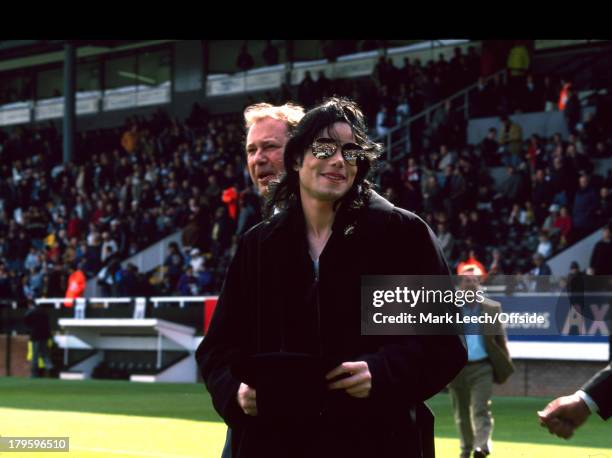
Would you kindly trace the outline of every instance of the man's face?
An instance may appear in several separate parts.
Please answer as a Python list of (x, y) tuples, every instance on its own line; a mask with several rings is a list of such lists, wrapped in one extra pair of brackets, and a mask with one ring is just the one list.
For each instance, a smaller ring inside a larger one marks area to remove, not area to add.
[(283, 121), (271, 118), (265, 118), (254, 123), (249, 129), (246, 141), (247, 165), (252, 181), (258, 188), (260, 193), (265, 196), (268, 192), (268, 186), (271, 180), (276, 179), (280, 173), (284, 172), (283, 156), (285, 146), (287, 142), (287, 124)]
[(323, 201), (336, 201), (345, 195), (352, 186), (356, 176), (358, 167), (347, 162), (342, 155), (340, 146), (349, 143), (355, 143), (355, 138), (350, 126), (346, 123), (335, 123), (329, 128), (324, 129), (315, 140), (319, 141), (332, 140), (336, 143), (336, 150), (332, 157), (325, 159), (316, 159), (309, 147), (306, 151), (302, 163), (298, 170), (299, 174), (300, 191), (315, 199)]

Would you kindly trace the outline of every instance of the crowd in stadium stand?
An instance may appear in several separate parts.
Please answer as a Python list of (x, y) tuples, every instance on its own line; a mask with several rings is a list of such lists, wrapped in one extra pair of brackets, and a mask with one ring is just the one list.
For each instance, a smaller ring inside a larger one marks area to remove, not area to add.
[[(61, 137), (52, 126), (17, 127), (0, 139), (0, 298), (63, 297), (69, 274), (79, 269), (89, 278), (96, 277), (106, 295), (174, 294), (192, 295), (218, 292), (238, 236), (261, 219), (260, 204), (245, 172), (241, 113), (212, 117), (195, 104), (190, 117), (182, 122), (157, 109), (149, 119), (133, 117), (121, 128), (80, 133), (76, 140), (76, 162), (61, 165)], [(494, 128), (476, 145), (466, 144), (466, 119), (449, 101), (433, 113), (428, 124), (415, 122), (410, 137), (411, 152), (401, 164), (381, 164), (375, 180), (381, 192), (395, 204), (419, 213), (437, 233), (453, 270), (468, 260), (480, 263), (491, 275), (545, 270), (545, 259), (603, 225), (612, 218), (611, 201), (612, 174), (601, 176), (593, 173), (593, 160), (611, 157), (610, 114), (601, 105), (583, 121), (579, 102), (567, 82), (552, 83), (551, 77), (537, 78), (529, 74), (505, 82), (497, 77), (485, 85), (479, 74), (479, 57), (473, 49), (464, 56), (458, 48), (449, 63), (442, 57), (423, 66), (417, 59), (397, 69), (388, 58), (381, 57), (370, 80), (330, 80), (320, 74), (315, 82), (309, 74), (294, 92), (285, 84), (278, 94), (266, 93), (267, 102), (280, 103), (293, 99), (308, 107), (332, 93), (354, 97), (368, 113), (374, 133), (381, 134), (421, 110), (478, 81), (478, 88), (470, 96), (470, 117), (501, 116), (500, 132)], [(571, 135), (564, 141), (558, 133), (551, 138), (523, 138), (521, 126), (506, 116), (514, 112), (556, 110), (564, 93), (563, 106)], [(154, 272), (139, 272), (133, 264), (122, 268), (120, 261), (177, 230), (182, 230), (183, 251), (174, 243), (162, 267)], [(496, 190), (489, 167), (506, 166), (507, 177)]]

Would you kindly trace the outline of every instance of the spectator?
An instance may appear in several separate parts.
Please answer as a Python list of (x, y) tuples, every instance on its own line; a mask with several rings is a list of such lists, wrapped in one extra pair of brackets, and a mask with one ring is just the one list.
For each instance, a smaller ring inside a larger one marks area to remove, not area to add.
[(316, 88), (315, 83), (311, 76), (310, 71), (306, 71), (303, 79), (298, 87), (298, 99), (301, 105), (308, 109), (312, 107), (316, 102)]
[(106, 231), (102, 235), (101, 259), (100, 259), (103, 265), (113, 255), (117, 254), (118, 250), (117, 242), (111, 238), (110, 232)]
[(566, 122), (568, 130), (571, 134), (575, 134), (577, 131), (576, 129), (578, 124), (581, 120), (581, 104), (575, 92), (570, 86), (567, 91), (567, 101), (565, 105), (564, 111), (564, 115)]
[(486, 166), (495, 166), (500, 165), (500, 162), (498, 154), (499, 148), (499, 144), (497, 141), (497, 129), (491, 127), (488, 131), (487, 135), (483, 140), (480, 145), (481, 154), (484, 160)]
[(76, 266), (73, 266), (70, 270), (70, 276), (68, 280), (68, 287), (65, 294), (66, 301), (64, 303), (64, 307), (73, 307), (75, 304), (73, 300), (80, 297), (83, 297), (86, 285), (86, 277), (84, 271), (84, 261), (80, 261), (82, 262)]
[(559, 249), (563, 249), (569, 244), (571, 235), (572, 227), (572, 220), (569, 214), (568, 208), (566, 206), (562, 206), (560, 211), (560, 215), (556, 218), (552, 226), (559, 231), (560, 236), (560, 240)]
[(330, 80), (326, 77), (325, 72), (322, 70), (319, 72), (317, 81), (314, 84), (315, 98), (316, 102), (320, 101), (325, 98), (331, 95), (331, 90), (332, 84)]
[(538, 226), (542, 224), (549, 208), (550, 203), (552, 200), (552, 190), (550, 184), (547, 180), (542, 169), (537, 169), (533, 177), (531, 200), (533, 202), (534, 208), (535, 221)]
[(543, 258), (547, 258), (551, 256), (553, 249), (551, 241), (550, 241), (548, 233), (542, 230), (539, 235), (539, 243), (537, 249), (537, 253), (539, 253)]
[(25, 315), (24, 320), (25, 325), (30, 329), (30, 339), (32, 347), (32, 352), (31, 377), (36, 378), (40, 376), (39, 371), (39, 357), (43, 359), (44, 367), (47, 372), (55, 368), (51, 359), (48, 345), (48, 341), (51, 337), (51, 328), (48, 314), (41, 306), (37, 306), (32, 300), (28, 300), (28, 310)]
[(168, 247), (169, 252), (164, 262), (164, 269), (166, 274), (165, 276), (167, 288), (170, 290), (174, 290), (182, 273), (182, 270), (185, 263), (184, 258), (176, 242), (171, 242)]
[(253, 68), (254, 64), (254, 60), (252, 56), (248, 51), (246, 40), (242, 45), (240, 52), (237, 58), (236, 65), (239, 70), (245, 72)]
[(558, 111), (564, 111), (566, 107), (567, 103), (569, 99), (569, 94), (572, 87), (572, 83), (564, 79), (561, 79), (560, 87), (561, 87), (558, 98)]
[(532, 276), (536, 277), (532, 283), (532, 290), (539, 292), (545, 292), (550, 290), (550, 277), (552, 274), (550, 267), (545, 263), (544, 258), (540, 253), (536, 253), (532, 256), (534, 268), (529, 272)]
[(266, 42), (266, 46), (262, 54), (263, 60), (266, 66), (270, 66), (277, 65), (279, 61), (279, 52), (277, 47), (272, 44), (271, 40), (267, 39)]
[(524, 181), (521, 173), (515, 170), (513, 166), (507, 166), (507, 178), (500, 184), (500, 193), (496, 194), (498, 198), (501, 198), (511, 205), (524, 200), (525, 190)]
[(486, 281), (487, 277), (487, 272), (485, 267), (479, 260), (476, 255), (476, 251), (472, 249), (468, 252), (466, 259), (458, 264), (456, 271), (458, 275), (462, 275), (465, 272), (469, 272), (473, 275), (479, 276), (482, 281)]
[(124, 132), (121, 139), (121, 145), (125, 151), (129, 154), (133, 154), (135, 152), (140, 140), (139, 135), (138, 127), (135, 123), (129, 127), (129, 129)]
[(612, 233), (610, 223), (609, 225), (604, 226), (602, 232), (602, 239), (595, 244), (591, 256), (589, 273), (592, 275), (612, 275)]
[(542, 90), (544, 99), (544, 103), (541, 109), (547, 112), (554, 111), (558, 100), (559, 90), (552, 80), (551, 76), (547, 75), (544, 78)]
[(522, 148), (522, 130), (519, 124), (512, 122), (507, 115), (503, 115), (500, 119), (502, 124), (499, 134), (499, 142), (501, 149), (507, 161), (515, 162), (519, 159)]
[(533, 74), (529, 73), (526, 77), (525, 83), (519, 88), (519, 108), (524, 112), (536, 112), (541, 111), (544, 104), (544, 97), (538, 84), (536, 84)]
[(598, 200), (597, 191), (590, 185), (588, 176), (582, 175), (579, 179), (579, 187), (574, 198), (572, 219), (575, 232), (575, 239), (580, 240), (594, 230), (597, 225), (597, 218), (596, 213), (598, 206)]
[(193, 267), (190, 265), (188, 265), (185, 270), (182, 274), (177, 285), (178, 293), (183, 296), (194, 296), (199, 294), (197, 278), (194, 276)]
[(596, 214), (598, 221), (598, 225), (602, 225), (611, 220), (612, 220), (612, 201), (611, 197), (609, 193), (609, 189), (604, 185), (600, 190), (599, 208), (596, 210)]
[(386, 136), (391, 129), (395, 125), (391, 115), (388, 111), (388, 107), (383, 104), (380, 108), (376, 116), (376, 131), (377, 135), (381, 137)]

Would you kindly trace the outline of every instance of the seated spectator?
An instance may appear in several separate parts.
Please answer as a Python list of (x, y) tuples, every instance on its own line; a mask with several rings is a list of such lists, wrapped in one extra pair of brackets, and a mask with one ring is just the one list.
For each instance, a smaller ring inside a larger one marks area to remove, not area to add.
[(522, 225), (529, 226), (533, 225), (535, 222), (535, 217), (531, 201), (526, 201), (524, 207), (520, 213), (519, 220)]
[(537, 253), (541, 255), (543, 258), (547, 258), (551, 256), (553, 251), (553, 247), (549, 237), (548, 233), (542, 231), (539, 235), (539, 243), (537, 249)]
[(177, 289), (179, 294), (183, 296), (194, 296), (198, 294), (198, 283), (197, 279), (194, 275), (192, 266), (188, 265), (178, 281)]
[(566, 206), (562, 206), (560, 211), (560, 215), (556, 218), (552, 226), (559, 231), (560, 237), (560, 243), (558, 248), (562, 249), (567, 246), (570, 241), (570, 239), (572, 228), (572, 220), (569, 214), (569, 212)]
[(531, 291), (541, 292), (545, 292), (550, 290), (550, 277), (552, 274), (550, 267), (545, 263), (544, 258), (540, 253), (535, 253), (532, 258), (534, 267), (530, 272), (531, 275), (536, 277), (533, 281), (531, 287)]
[(560, 228), (555, 227), (555, 222), (558, 220), (560, 209), (559, 205), (553, 203), (549, 208), (549, 213), (545, 219), (541, 227), (541, 231), (545, 231), (553, 237), (557, 236), (560, 232)]
[(498, 152), (499, 148), (499, 144), (497, 141), (497, 129), (492, 127), (488, 131), (487, 136), (483, 140), (480, 145), (481, 154), (485, 162), (485, 166), (496, 166), (501, 164), (500, 158)]

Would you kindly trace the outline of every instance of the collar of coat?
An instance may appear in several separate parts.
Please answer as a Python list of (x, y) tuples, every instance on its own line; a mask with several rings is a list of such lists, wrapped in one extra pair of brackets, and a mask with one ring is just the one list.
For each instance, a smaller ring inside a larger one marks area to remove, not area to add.
[[(392, 211), (393, 205), (373, 190), (370, 190), (364, 207), (356, 211), (349, 212), (346, 208), (339, 208), (332, 227), (332, 232), (341, 232), (347, 237), (351, 236), (361, 223), (361, 216), (366, 207), (370, 215), (374, 218), (380, 217)], [(303, 234), (305, 229), (304, 222), (304, 217), (301, 205), (295, 205), (290, 208), (279, 212), (261, 223), (261, 241), (266, 242), (272, 240), (286, 229), (289, 229), (294, 232)]]

